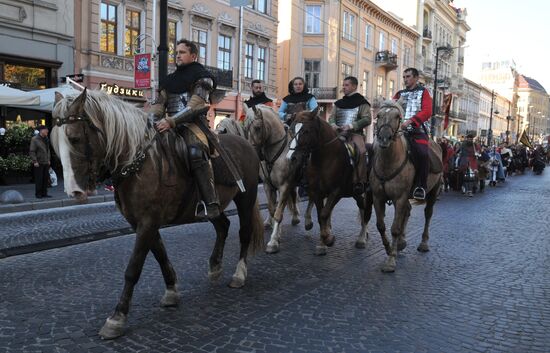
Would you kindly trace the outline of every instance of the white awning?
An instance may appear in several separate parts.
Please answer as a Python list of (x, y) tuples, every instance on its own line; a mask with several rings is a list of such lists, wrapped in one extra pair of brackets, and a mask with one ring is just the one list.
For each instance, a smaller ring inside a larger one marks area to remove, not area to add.
[(42, 111), (49, 112), (53, 111), (53, 107), (55, 100), (55, 92), (59, 92), (64, 96), (74, 95), (78, 95), (82, 92), (69, 85), (70, 84), (67, 84), (57, 87), (28, 92), (39, 96), (40, 100), (39, 104), (31, 106), (22, 106), (19, 104), (9, 104), (9, 106)]
[(28, 92), (23, 91), (6, 86), (0, 85), (0, 106), (5, 105), (16, 105), (25, 106), (40, 105), (40, 98), (38, 95)]

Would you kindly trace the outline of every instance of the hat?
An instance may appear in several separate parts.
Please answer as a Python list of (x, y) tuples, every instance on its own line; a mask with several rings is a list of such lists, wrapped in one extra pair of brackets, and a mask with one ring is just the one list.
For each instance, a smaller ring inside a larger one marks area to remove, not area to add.
[(48, 129), (48, 127), (44, 125), (39, 125), (37, 128), (39, 131), (44, 129)]

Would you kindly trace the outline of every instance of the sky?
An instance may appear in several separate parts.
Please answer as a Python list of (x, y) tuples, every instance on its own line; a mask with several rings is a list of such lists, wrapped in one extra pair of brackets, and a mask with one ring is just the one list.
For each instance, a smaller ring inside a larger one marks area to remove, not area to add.
[(481, 62), (513, 59), (519, 73), (535, 79), (550, 93), (550, 41), (548, 37), (550, 33), (550, 27), (548, 19), (550, 12), (550, 0), (454, 0), (454, 6), (466, 9), (467, 13), (466, 21), (472, 29), (467, 33), (466, 39), (464, 76), (479, 83), (479, 73), (481, 69)]

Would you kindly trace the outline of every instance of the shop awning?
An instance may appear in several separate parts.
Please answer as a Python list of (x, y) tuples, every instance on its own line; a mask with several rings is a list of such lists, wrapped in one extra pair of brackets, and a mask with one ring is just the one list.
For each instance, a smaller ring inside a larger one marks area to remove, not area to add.
[(39, 105), (40, 103), (40, 98), (37, 94), (23, 91), (5, 86), (0, 85), (0, 106), (5, 105), (5, 106), (18, 105), (28, 107), (26, 106)]
[(8, 106), (13, 107), (17, 107), (47, 112), (52, 112), (55, 99), (55, 92), (59, 92), (64, 96), (74, 95), (78, 95), (82, 92), (67, 84), (62, 86), (46, 89), (32, 91), (28, 92), (39, 96), (40, 103), (32, 106), (23, 106), (19, 104), (8, 104)]

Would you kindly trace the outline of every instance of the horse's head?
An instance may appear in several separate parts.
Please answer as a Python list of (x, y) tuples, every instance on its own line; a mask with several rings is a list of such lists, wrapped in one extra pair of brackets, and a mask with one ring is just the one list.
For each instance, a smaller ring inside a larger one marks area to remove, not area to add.
[(376, 136), (378, 144), (381, 148), (388, 148), (395, 139), (400, 128), (401, 120), (403, 114), (403, 110), (400, 103), (400, 100), (396, 102), (390, 100), (383, 103), (377, 113), (377, 125)]
[(52, 113), (55, 123), (52, 133), (52, 144), (62, 163), (63, 169), (65, 191), (70, 195), (82, 201), (95, 192), (97, 177), (100, 171), (105, 154), (104, 145), (99, 129), (92, 120), (86, 109), (87, 92), (85, 91), (76, 98), (70, 97), (64, 98), (60, 93), (56, 93), (55, 106)]
[(304, 160), (304, 158), (308, 158), (311, 151), (318, 147), (320, 143), (319, 141), (320, 137), (321, 122), (318, 116), (318, 107), (314, 111), (303, 111), (296, 113), (289, 129), (291, 136), (289, 151), (287, 154), (287, 158), (294, 162), (296, 161), (300, 165)]

